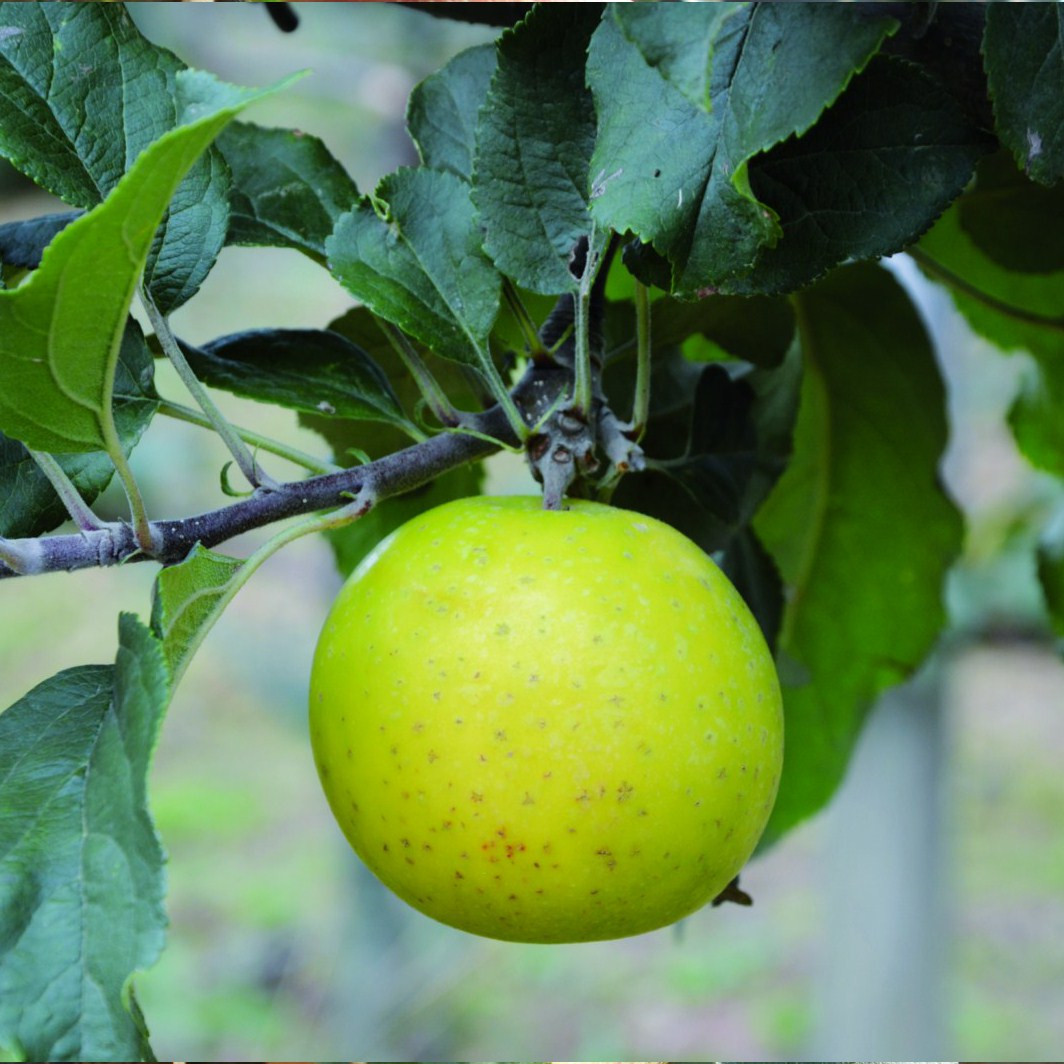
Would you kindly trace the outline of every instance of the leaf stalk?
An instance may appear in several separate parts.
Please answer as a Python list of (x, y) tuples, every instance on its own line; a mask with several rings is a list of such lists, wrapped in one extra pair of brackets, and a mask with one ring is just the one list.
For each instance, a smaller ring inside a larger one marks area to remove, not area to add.
[(211, 426), (222, 439), (237, 465), (253, 488), (263, 487), (275, 490), (278, 484), (259, 468), (254, 458), (237, 432), (224, 416), (189, 365), (170, 327), (168, 320), (157, 307), (148, 292), (142, 286), (140, 295), (150, 322), (162, 349), (177, 372), (183, 383), (209, 420)]

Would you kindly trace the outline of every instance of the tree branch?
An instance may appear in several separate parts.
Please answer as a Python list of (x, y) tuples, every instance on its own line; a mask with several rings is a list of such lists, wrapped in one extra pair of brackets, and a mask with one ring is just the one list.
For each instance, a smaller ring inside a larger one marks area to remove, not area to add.
[[(165, 565), (181, 562), (196, 543), (210, 548), (245, 532), (290, 517), (341, 506), (360, 493), (368, 493), (377, 501), (415, 489), (450, 469), (486, 456), (499, 448), (491, 440), (498, 440), (500, 445), (518, 445), (505, 413), (498, 406), (468, 419), (469, 434), (460, 431), (443, 433), (362, 466), (258, 490), (245, 499), (193, 517), (150, 522), (153, 547), (150, 553), (142, 550), (130, 525), (117, 524), (71, 534), (4, 541), (5, 550), (0, 558), (19, 559), (17, 569), (0, 559), (0, 578), (114, 565), (131, 561), (152, 560)], [(513, 390), (514, 402), (521, 406), (535, 405), (544, 395), (568, 384), (568, 376), (532, 367)]]

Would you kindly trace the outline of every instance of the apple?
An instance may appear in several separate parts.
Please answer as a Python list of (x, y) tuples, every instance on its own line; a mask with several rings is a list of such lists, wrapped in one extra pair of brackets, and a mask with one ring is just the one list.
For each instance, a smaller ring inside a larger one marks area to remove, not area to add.
[(318, 771), (334, 815), (353, 848), (380, 880), (415, 908), (453, 927), (499, 939), (552, 943), (617, 938), (660, 928), (698, 909), (725, 888), (753, 852), (774, 803), (782, 762), (783, 733), (780, 691), (773, 663), (759, 627), (734, 587), (701, 549), (670, 526), (642, 515), (592, 502), (572, 501), (566, 511), (548, 511), (533, 497), (475, 497), (444, 504), (413, 519), (380, 543), (348, 579), (326, 619), (312, 666), (309, 728)]

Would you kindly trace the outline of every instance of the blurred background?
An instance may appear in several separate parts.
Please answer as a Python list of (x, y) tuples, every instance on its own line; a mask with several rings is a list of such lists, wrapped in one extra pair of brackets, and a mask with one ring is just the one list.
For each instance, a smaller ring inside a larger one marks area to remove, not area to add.
[[(913, 292), (939, 345), (950, 386), (953, 437), (943, 472), (970, 525), (966, 554), (948, 589), (954, 628), (919, 676), (876, 708), (839, 799), (742, 873), (755, 907), (706, 909), (674, 928), (623, 941), (569, 946), (526, 946), (476, 939), (422, 918), (377, 885), (346, 846), (319, 790), (304, 726), (306, 687), (314, 641), (339, 582), (324, 540), (301, 540), (276, 556), (237, 597), (190, 667), (165, 721), (150, 787), (155, 819), (169, 853), (170, 943), (158, 965), (135, 982), (159, 1059), (424, 1059), (879, 1059), (1049, 1059), (1064, 1042), (1064, 664), (1044, 621), (1029, 550), (1040, 526), (1061, 516), (1061, 490), (1020, 459), (1002, 420), (1027, 364), (1025, 355), (1002, 356), (968, 333), (942, 292), (927, 287), (903, 257), (893, 264)], [(283, 36), (256, 5), (137, 4), (130, 9), (145, 33), (189, 62), (239, 84), (262, 85), (303, 67), (314, 75), (259, 105), (249, 118), (262, 125), (291, 126), (321, 136), (365, 190), (396, 166), (417, 161), (402, 124), (409, 89), (457, 51), (493, 37), (493, 31), (386, 4), (301, 4), (299, 31)], [(0, 707), (61, 668), (113, 658), (117, 609), (148, 615), (152, 568), (133, 567), (0, 583)], [(322, 326), (350, 305), (339, 285), (294, 252), (229, 248), (198, 298), (174, 317), (177, 333), (194, 342), (254, 326)], [(217, 477), (226, 457), (209, 433), (159, 417), (133, 458), (152, 515), (177, 517), (223, 503)], [(324, 442), (297, 427), (294, 415), (222, 395), (219, 400), (232, 420), (324, 455)], [(0, 222), (42, 213), (52, 202), (2, 170)], [(489, 491), (532, 490), (521, 465), (499, 459), (490, 466)], [(159, 390), (184, 402), (178, 383), (161, 367)], [(117, 517), (122, 499), (112, 488), (99, 508)], [(229, 545), (243, 554), (263, 536)], [(273, 475), (298, 475), (276, 459)]]

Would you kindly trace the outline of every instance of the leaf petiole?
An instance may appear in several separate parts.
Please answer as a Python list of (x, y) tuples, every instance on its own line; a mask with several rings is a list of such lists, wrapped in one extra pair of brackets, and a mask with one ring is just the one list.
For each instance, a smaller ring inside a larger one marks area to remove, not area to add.
[(189, 365), (170, 327), (167, 319), (157, 307), (149, 293), (142, 287), (140, 291), (141, 300), (162, 349), (177, 372), (183, 383), (209, 420), (211, 426), (221, 437), (236, 463), (252, 487), (264, 487), (274, 490), (278, 487), (277, 483), (260, 469), (238, 433), (223, 415)]
[[(234, 425), (233, 429), (245, 443), (285, 459), (315, 474), (321, 474), (337, 472), (343, 467), (328, 462), (274, 439)], [(212, 422), (203, 414), (191, 408), (169, 400), (163, 399), (159, 401), (158, 412), (167, 416), (208, 429), (213, 428)]]
[(57, 460), (49, 453), (30, 449), (29, 454), (52, 486), (72, 520), (84, 531), (103, 528), (103, 524), (91, 509)]

